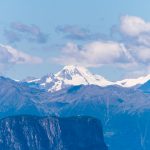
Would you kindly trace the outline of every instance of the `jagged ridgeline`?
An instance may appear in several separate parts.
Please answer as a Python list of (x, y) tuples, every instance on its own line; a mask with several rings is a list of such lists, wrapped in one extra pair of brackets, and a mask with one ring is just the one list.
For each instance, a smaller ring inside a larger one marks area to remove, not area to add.
[(30, 77), (25, 78), (27, 79), (22, 80), (22, 82), (26, 82), (30, 85), (36, 87), (40, 87), (47, 90), (49, 92), (54, 92), (65, 88), (70, 86), (83, 85), (95, 85), (99, 86), (104, 87), (111, 85), (118, 85), (124, 87), (138, 87), (138, 86), (147, 82), (150, 80), (150, 75), (144, 76), (138, 78), (132, 79), (126, 79), (119, 81), (117, 81), (113, 82), (106, 79), (103, 76), (94, 74), (89, 71), (89, 70), (85, 68), (80, 66), (76, 66), (70, 65), (71, 66), (66, 66), (61, 70), (58, 73), (54, 74), (51, 73), (44, 76), (40, 78)]

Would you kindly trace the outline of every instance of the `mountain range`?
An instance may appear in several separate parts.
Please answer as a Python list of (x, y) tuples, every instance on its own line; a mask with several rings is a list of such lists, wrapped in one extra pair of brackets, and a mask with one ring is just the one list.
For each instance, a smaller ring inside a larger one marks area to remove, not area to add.
[[(53, 103), (57, 102), (62, 103), (60, 109), (56, 109), (57, 106), (55, 105), (55, 110), (57, 110), (60, 112), (58, 114), (63, 117), (75, 116), (79, 115), (82, 116), (86, 115), (95, 117), (101, 120), (104, 130), (105, 140), (110, 150), (121, 150), (119, 149), (126, 150), (148, 150), (150, 146), (150, 127), (149, 129), (150, 123), (150, 95), (143, 93), (140, 89), (125, 88), (117, 86), (113, 86), (101, 87), (93, 85), (85, 85), (83, 86), (76, 86), (51, 94), (51, 100)], [(53, 104), (52, 108), (54, 107)]]
[(27, 82), (31, 84), (31, 85), (35, 84), (45, 89), (49, 92), (54, 92), (70, 86), (83, 85), (95, 85), (105, 87), (105, 86), (114, 85), (118, 85), (124, 87), (133, 87), (141, 85), (145, 83), (150, 80), (150, 75), (144, 76), (138, 78), (132, 79), (126, 79), (118, 81), (113, 82), (108, 80), (103, 77), (102, 76), (93, 74), (86, 69), (86, 68), (79, 66), (73, 66), (69, 65), (71, 66), (66, 66), (56, 74), (50, 74), (46, 75), (41, 78), (36, 78), (32, 77), (24, 79), (22, 82)]
[[(85, 116), (89, 116), (94, 117), (101, 120), (103, 125), (104, 133), (104, 137), (109, 149), (112, 150), (149, 150), (150, 144), (150, 128), (149, 130), (150, 122), (150, 94), (149, 96), (150, 88), (150, 82), (148, 76), (143, 77), (136, 79), (127, 79), (123, 85), (123, 81), (111, 82), (102, 77), (91, 73), (86, 69), (82, 67), (72, 66), (67, 66), (55, 75), (50, 74), (39, 79), (33, 78), (28, 78), (28, 80), (19, 81), (15, 81), (11, 79), (3, 77), (0, 77), (0, 118), (19, 115), (24, 115), (51, 116), (51, 115), (60, 117)], [(128, 82), (132, 86), (126, 87), (127, 83)]]

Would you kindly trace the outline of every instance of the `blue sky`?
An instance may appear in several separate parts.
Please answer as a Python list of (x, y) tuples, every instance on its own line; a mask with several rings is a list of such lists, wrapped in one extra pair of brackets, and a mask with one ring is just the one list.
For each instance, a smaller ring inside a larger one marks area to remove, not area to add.
[[(145, 74), (150, 73), (149, 63), (150, 59), (148, 56), (150, 53), (150, 45), (148, 44), (150, 39), (150, 29), (149, 25), (150, 19), (150, 1), (146, 0), (142, 1), (138, 0), (128, 0), (124, 1), (116, 0), (61, 0), (21, 0), (12, 0), (14, 1), (7, 0), (3, 1), (0, 1), (0, 44), (3, 44), (0, 47), (0, 74), (17, 79), (21, 79), (27, 76), (35, 76), (39, 77), (50, 72), (55, 72), (62, 68), (63, 65), (73, 64), (82, 65), (89, 68), (92, 72), (100, 74), (111, 80), (116, 80), (127, 77), (139, 76)], [(12, 48), (16, 50), (8, 50), (8, 46)], [(135, 32), (134, 25), (136, 29)]]

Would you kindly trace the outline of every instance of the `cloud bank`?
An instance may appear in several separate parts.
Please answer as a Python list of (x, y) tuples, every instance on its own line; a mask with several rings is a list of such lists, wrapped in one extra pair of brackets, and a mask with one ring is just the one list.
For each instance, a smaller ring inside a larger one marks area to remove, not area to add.
[[(120, 40), (114, 41), (116, 40), (94, 40), (80, 45), (76, 43), (72, 42), (68, 42), (62, 49), (62, 52), (60, 57), (53, 59), (57, 62), (61, 64), (73, 64), (82, 65), (88, 67), (97, 67), (107, 65), (113, 65), (118, 68), (122, 68), (126, 70), (129, 74), (137, 74), (142, 73), (140, 74), (150, 73), (150, 67), (148, 67), (150, 64), (150, 22), (146, 21), (140, 17), (134, 16), (125, 15), (120, 18), (120, 23), (117, 32), (119, 31), (120, 36)], [(72, 28), (61, 28), (61, 31), (64, 32), (68, 33), (68, 35), (74, 34), (85, 36), (90, 36), (89, 32), (85, 30), (81, 30)]]
[(55, 59), (55, 61), (60, 62), (64, 64), (78, 64), (88, 67), (98, 67), (104, 65), (111, 64), (113, 63), (117, 65), (122, 64), (126, 64), (126, 65), (133, 62), (134, 60), (123, 44), (111, 41), (95, 41), (81, 46), (74, 43), (67, 43), (65, 47), (62, 50), (62, 56), (58, 58)]
[(13, 24), (12, 22), (9, 29), (5, 29), (4, 31), (4, 35), (8, 41), (8, 42), (12, 43), (19, 42), (23, 40), (27, 40), (29, 42), (35, 42), (41, 44), (47, 43), (49, 38), (49, 35), (41, 31), (41, 30), (38, 26), (34, 25), (29, 25), (21, 23), (15, 22)]
[(55, 32), (62, 33), (64, 36), (64, 38), (74, 40), (86, 41), (91, 40), (95, 40), (105, 38), (107, 38), (106, 35), (99, 33), (92, 33), (89, 29), (80, 27), (76, 25), (66, 25), (62, 26), (57, 26), (55, 30), (57, 31)]
[(33, 64), (38, 64), (42, 62), (42, 59), (38, 57), (29, 55), (29, 54), (24, 53), (16, 49), (11, 47), (12, 46), (4, 45), (0, 44), (0, 72), (2, 72), (6, 70), (6, 68), (7, 70), (9, 66), (12, 66), (16, 64), (25, 64), (29, 63), (30, 65), (30, 63)]

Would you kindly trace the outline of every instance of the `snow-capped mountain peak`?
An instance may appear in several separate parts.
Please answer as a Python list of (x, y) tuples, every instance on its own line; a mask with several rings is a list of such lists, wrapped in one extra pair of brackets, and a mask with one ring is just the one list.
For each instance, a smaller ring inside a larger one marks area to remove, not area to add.
[(106, 80), (106, 79), (99, 75), (95, 75), (90, 72), (85, 68), (80, 66), (65, 66), (61, 71), (54, 75), (58, 78), (58, 79), (63, 80), (65, 84), (70, 85), (81, 85), (79, 84), (87, 85), (92, 84), (97, 85), (104, 86), (112, 84), (111, 82)]
[[(32, 83), (37, 83), (43, 88), (49, 91), (50, 92), (54, 92), (60, 90), (69, 86), (84, 85), (96, 85), (104, 87), (110, 85), (118, 85), (124, 87), (132, 87), (138, 85), (143, 84), (149, 80), (150, 80), (150, 75), (144, 76), (138, 78), (132, 79), (126, 79), (119, 81), (113, 82), (109, 81), (103, 77), (99, 75), (92, 74), (89, 70), (81, 66), (73, 65), (70, 65), (66, 66), (56, 74), (48, 74), (44, 76), (41, 78), (35, 79), (37, 78), (30, 78), (32, 79), (25, 82)], [(28, 79), (30, 79), (29, 77)]]
[[(105, 86), (113, 84), (114, 83), (107, 80), (103, 77), (99, 75), (95, 75), (91, 73), (85, 68), (81, 66), (77, 66), (69, 65), (70, 66), (65, 66), (62, 70), (55, 74), (50, 74), (43, 77), (39, 80), (33, 80), (35, 81), (41, 85), (41, 86), (45, 88), (50, 92), (52, 92), (57, 91), (66, 87), (76, 85), (92, 85), (90, 84), (101, 86)], [(29, 82), (31, 82), (30, 80)]]
[(83, 76), (87, 74), (90, 74), (90, 72), (86, 69), (84, 67), (69, 65), (71, 66), (65, 66), (62, 70), (55, 74), (56, 76), (61, 78), (71, 80), (73, 76), (78, 76), (76, 75), (82, 76), (83, 74)]

